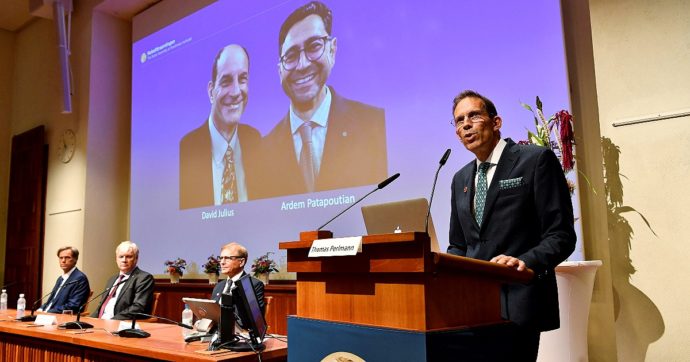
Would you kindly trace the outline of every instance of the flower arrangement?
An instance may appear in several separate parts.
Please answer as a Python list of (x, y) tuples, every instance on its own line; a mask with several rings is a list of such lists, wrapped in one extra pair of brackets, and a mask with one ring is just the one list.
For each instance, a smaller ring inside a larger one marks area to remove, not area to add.
[[(533, 110), (531, 106), (521, 102), (522, 107), (533, 113), (536, 130), (537, 132), (527, 131), (528, 136), (528, 140), (518, 142), (521, 144), (533, 144), (545, 147), (549, 147), (556, 155), (561, 163), (564, 174), (568, 173), (574, 168), (573, 146), (575, 143), (572, 123), (573, 119), (572, 115), (566, 110), (561, 110), (546, 119), (543, 113), (543, 105), (538, 95), (536, 98), (536, 110)], [(571, 196), (574, 192), (575, 184), (566, 178)]]
[(168, 260), (164, 262), (165, 270), (168, 274), (179, 274), (181, 277), (187, 265), (187, 263), (184, 259), (180, 258), (178, 258), (174, 260)]
[(210, 274), (214, 274), (219, 275), (220, 271), (220, 264), (219, 259), (213, 254), (207, 258), (207, 262), (206, 263), (202, 265), (202, 267), (205, 273)]
[(269, 252), (255, 259), (252, 264), (251, 269), (254, 276), (265, 273), (275, 272), (279, 271), (276, 264), (274, 260), (270, 259), (271, 252)]

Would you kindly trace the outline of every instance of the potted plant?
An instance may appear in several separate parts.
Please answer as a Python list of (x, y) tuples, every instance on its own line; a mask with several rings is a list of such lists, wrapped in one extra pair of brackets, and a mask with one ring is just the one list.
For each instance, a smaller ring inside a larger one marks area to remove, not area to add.
[(269, 274), (272, 272), (279, 272), (277, 265), (274, 260), (270, 259), (270, 255), (273, 252), (267, 252), (266, 254), (262, 255), (254, 260), (251, 267), (252, 272), (254, 276), (260, 280), (265, 284), (268, 284), (269, 280)]
[(187, 265), (186, 261), (182, 258), (178, 258), (174, 260), (167, 260), (164, 264), (165, 268), (165, 272), (167, 272), (170, 276), (171, 283), (179, 283), (179, 280), (183, 273)]
[(209, 284), (217, 284), (220, 271), (220, 263), (218, 258), (213, 254), (207, 258), (207, 262), (202, 265), (204, 272), (208, 275), (209, 279)]

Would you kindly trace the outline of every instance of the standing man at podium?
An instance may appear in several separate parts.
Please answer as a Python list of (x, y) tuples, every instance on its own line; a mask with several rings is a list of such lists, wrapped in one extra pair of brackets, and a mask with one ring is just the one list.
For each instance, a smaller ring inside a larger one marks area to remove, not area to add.
[(490, 99), (467, 89), (453, 99), (453, 120), (458, 138), (476, 158), (455, 174), (452, 183), (451, 212), (448, 253), (503, 264), (521, 271), (530, 268), (535, 272), (534, 280), (527, 284), (504, 284), (501, 291), (501, 314), (509, 323), (499, 328), (489, 343), (489, 349), (500, 350), (506, 359), (522, 361), (536, 360), (541, 332), (559, 328), (558, 296), (554, 268), (573, 252), (576, 240), (571, 199), (561, 166), (555, 154), (548, 148), (531, 145), (518, 145), (510, 139), (500, 139), (502, 120)]

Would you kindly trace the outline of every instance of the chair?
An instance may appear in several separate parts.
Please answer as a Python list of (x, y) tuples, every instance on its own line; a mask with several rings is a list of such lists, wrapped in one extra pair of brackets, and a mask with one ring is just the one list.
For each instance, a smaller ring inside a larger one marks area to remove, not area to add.
[[(159, 292), (154, 292), (153, 295), (154, 298), (153, 305), (152, 309), (150, 313), (152, 315), (156, 315), (157, 312), (157, 308), (159, 300), (161, 293)], [(138, 319), (138, 321), (145, 322), (154, 323), (158, 322), (158, 318), (154, 317), (150, 317), (152, 318), (142, 319)]]
[(79, 314), (82, 316), (87, 316), (89, 315), (88, 308), (91, 298), (93, 294), (93, 290), (90, 290), (90, 291), (89, 295), (87, 299), (87, 303), (83, 306), (82, 312)]

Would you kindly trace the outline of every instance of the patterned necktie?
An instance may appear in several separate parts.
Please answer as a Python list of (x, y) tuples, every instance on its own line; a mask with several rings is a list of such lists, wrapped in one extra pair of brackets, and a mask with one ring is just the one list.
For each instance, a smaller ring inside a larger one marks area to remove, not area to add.
[(484, 162), (479, 165), (478, 170), (478, 175), (477, 188), (475, 196), (475, 218), (479, 226), (481, 226), (483, 217), (485, 203), (488, 186), (487, 183), (487, 172), (491, 164), (488, 162)]
[(104, 313), (106, 306), (110, 300), (114, 297), (119, 287), (118, 283), (124, 278), (125, 274), (120, 274), (119, 278), (116, 280), (114, 284), (113, 283), (114, 289), (111, 285), (111, 290), (107, 297), (103, 303), (99, 312), (99, 313), (98, 317), (101, 318)]
[(234, 153), (232, 147), (228, 144), (224, 157), (224, 168), (222, 180), (222, 191), (221, 189), (222, 204), (233, 203), (238, 201), (237, 192), (236, 176), (234, 162)]
[(302, 148), (300, 154), (300, 164), (305, 180), (308, 192), (313, 192), (315, 188), (315, 179), (316, 175), (314, 157), (314, 149), (312, 139), (312, 132), (313, 122), (307, 121), (300, 126), (299, 131), (302, 141)]

